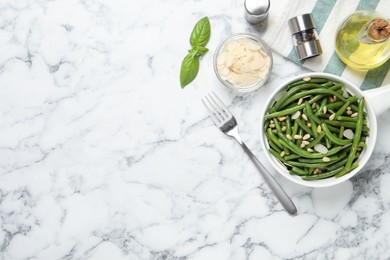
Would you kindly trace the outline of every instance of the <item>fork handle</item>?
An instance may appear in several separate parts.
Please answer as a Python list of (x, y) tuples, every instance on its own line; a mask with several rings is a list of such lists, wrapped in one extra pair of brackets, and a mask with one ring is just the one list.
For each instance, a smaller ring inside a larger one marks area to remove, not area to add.
[(297, 213), (297, 208), (289, 197), (281, 187), (275, 180), (272, 176), (260, 162), (249, 149), (245, 144), (245, 143), (240, 140), (237, 140), (240, 144), (251, 160), (257, 168), (265, 180), (280, 202), (287, 212), (291, 215), (296, 215)]

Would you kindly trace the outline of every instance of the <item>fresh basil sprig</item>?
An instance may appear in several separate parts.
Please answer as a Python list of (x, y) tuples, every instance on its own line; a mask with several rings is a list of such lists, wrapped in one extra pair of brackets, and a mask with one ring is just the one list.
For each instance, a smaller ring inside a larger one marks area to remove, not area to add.
[(192, 47), (188, 52), (189, 52), (183, 60), (181, 65), (180, 76), (180, 83), (182, 89), (196, 78), (199, 70), (199, 57), (207, 53), (208, 49), (205, 47), (209, 40), (211, 31), (210, 24), (208, 17), (204, 17), (197, 22), (191, 34), (190, 39), (190, 43)]

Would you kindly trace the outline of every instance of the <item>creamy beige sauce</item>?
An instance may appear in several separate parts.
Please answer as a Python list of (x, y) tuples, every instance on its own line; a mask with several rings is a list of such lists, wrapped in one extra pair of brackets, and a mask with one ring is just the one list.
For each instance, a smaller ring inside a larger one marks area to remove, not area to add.
[(235, 86), (240, 87), (246, 87), (254, 84), (265, 78), (270, 68), (270, 58), (262, 49), (260, 44), (251, 39), (243, 38), (244, 39), (235, 40), (227, 43), (217, 57), (217, 68), (223, 80), (228, 81)]

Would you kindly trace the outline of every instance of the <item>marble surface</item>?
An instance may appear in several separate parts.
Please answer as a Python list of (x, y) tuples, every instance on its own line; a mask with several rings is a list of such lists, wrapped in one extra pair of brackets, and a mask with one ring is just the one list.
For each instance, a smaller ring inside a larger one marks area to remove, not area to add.
[[(300, 215), (293, 217), (287, 215), (241, 149), (236, 143), (219, 132), (208, 117), (200, 101), (202, 95), (213, 89), (227, 103), (239, 122), (243, 139), (265, 164), (259, 142), (259, 112), (266, 97), (280, 82), (305, 71), (274, 53), (274, 69), (269, 84), (259, 91), (243, 96), (238, 96), (219, 86), (212, 70), (212, 54), (219, 42), (233, 33), (257, 31), (243, 20), (243, 1), (183, 1), (65, 0), (53, 1), (3, 0), (0, 4), (0, 215), (1, 219), (0, 240), (1, 259), (390, 259), (390, 139), (390, 111), (379, 116), (378, 142), (371, 160), (358, 177), (332, 188), (320, 189), (303, 188), (275, 175), (297, 206)], [(198, 79), (184, 90), (180, 89), (178, 76), (181, 62), (189, 46), (188, 37), (195, 22), (205, 15), (210, 16), (212, 35), (209, 45), (210, 51), (202, 60)]]

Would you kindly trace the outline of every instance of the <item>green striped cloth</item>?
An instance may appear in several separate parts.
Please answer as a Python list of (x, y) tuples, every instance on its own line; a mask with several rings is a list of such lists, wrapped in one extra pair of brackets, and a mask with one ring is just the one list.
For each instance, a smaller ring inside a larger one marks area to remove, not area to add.
[[(340, 23), (349, 15), (358, 10), (370, 10), (375, 9), (381, 13), (387, 15), (390, 13), (390, 0), (384, 0), (297, 0), (293, 1), (289, 0), (278, 0), (277, 5), (271, 5), (269, 13), (268, 27), (262, 38), (277, 52), (291, 60), (311, 70), (319, 72), (326, 72), (341, 76), (364, 89), (369, 89), (378, 87), (383, 85), (390, 84), (390, 60), (378, 68), (368, 71), (357, 71), (345, 65), (338, 57), (335, 51), (335, 34)], [(299, 61), (294, 50), (290, 31), (288, 25), (288, 20), (293, 17), (305, 13), (312, 13), (314, 20), (315, 20), (321, 44), (323, 51), (322, 55), (303, 61)]]

